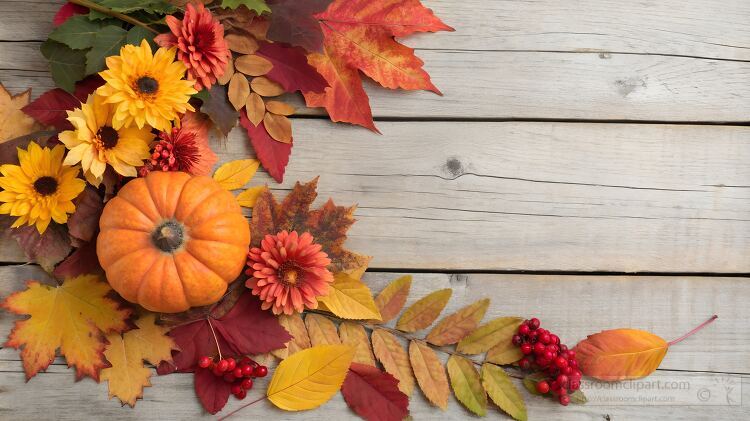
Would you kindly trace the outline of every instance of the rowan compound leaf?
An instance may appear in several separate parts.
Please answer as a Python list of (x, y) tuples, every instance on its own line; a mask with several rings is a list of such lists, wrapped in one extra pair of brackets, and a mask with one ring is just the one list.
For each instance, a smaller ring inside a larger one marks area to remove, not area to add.
[(130, 315), (130, 309), (120, 308), (119, 304), (107, 297), (113, 290), (96, 275), (85, 275), (68, 279), (60, 286), (56, 287), (28, 280), (26, 290), (13, 293), (2, 304), (3, 308), (15, 314), (30, 315), (28, 319), (16, 321), (5, 346), (19, 349), (27, 379), (46, 369), (54, 359), (57, 348), (67, 361), (69, 366), (76, 366), (76, 379), (88, 376), (99, 381), (99, 371), (107, 365), (104, 355), (107, 334), (121, 332), (128, 327), (127, 320)]
[(428, 345), (412, 339), (409, 346), (409, 357), (414, 374), (423, 393), (432, 404), (444, 410), (447, 410), (449, 391), (448, 380), (446, 376), (445, 370), (434, 351)]
[(400, 312), (404, 306), (409, 293), (412, 280), (411, 275), (406, 275), (396, 279), (383, 289), (375, 299), (375, 303), (381, 315), (380, 323), (386, 323), (396, 317)]
[(406, 332), (412, 332), (423, 329), (431, 325), (437, 318), (447, 304), (452, 294), (452, 289), (442, 289), (429, 294), (410, 306), (402, 315), (397, 323), (396, 328)]
[(143, 388), (150, 386), (151, 369), (144, 367), (144, 361), (157, 366), (162, 361), (171, 360), (171, 351), (177, 347), (172, 339), (166, 335), (168, 329), (155, 324), (155, 313), (145, 313), (136, 322), (138, 328), (129, 331), (123, 334), (113, 333), (107, 335), (108, 343), (104, 355), (112, 367), (102, 369), (100, 379), (108, 381), (110, 398), (114, 396), (118, 397), (123, 404), (127, 404), (133, 407), (137, 399), (143, 397)]
[[(512, 346), (511, 339), (524, 319), (517, 317), (502, 317), (494, 319), (475, 330), (465, 337), (458, 343), (457, 348), (458, 352), (471, 355), (484, 353), (495, 347), (501, 343), (506, 343)], [(514, 350), (519, 348), (513, 346)], [(509, 364), (507, 363), (497, 363), (500, 364)]]
[(248, 96), (250, 93), (250, 86), (246, 77), (246, 76), (238, 72), (233, 75), (229, 82), (227, 94), (228, 98), (234, 109), (238, 111), (245, 106)]
[(325, 296), (318, 297), (319, 302), (324, 303), (329, 310), (337, 316), (346, 319), (357, 319), (359, 320), (372, 319), (380, 320), (380, 316), (373, 299), (372, 294), (368, 287), (362, 282), (352, 278), (344, 273), (336, 273), (334, 276), (334, 282), (330, 285), (329, 294)]
[(403, 421), (408, 414), (409, 398), (398, 389), (398, 381), (392, 375), (383, 372), (373, 366), (360, 364), (353, 362), (341, 388), (342, 395), (350, 408), (364, 419), (370, 421)]
[(261, 192), (269, 188), (265, 185), (263, 186), (256, 186), (249, 188), (237, 195), (236, 199), (239, 205), (243, 207), (252, 208)]
[(213, 176), (214, 180), (218, 182), (223, 188), (230, 191), (240, 189), (250, 181), (255, 174), (260, 164), (259, 160), (251, 159), (242, 159), (228, 162), (220, 166), (215, 172)]
[(374, 354), (383, 366), (385, 370), (399, 380), (398, 388), (407, 395), (411, 395), (414, 387), (414, 378), (412, 372), (409, 356), (397, 338), (391, 333), (381, 329), (375, 329), (371, 335)]
[(483, 318), (491, 300), (485, 298), (461, 309), (457, 312), (446, 317), (436, 326), (430, 331), (426, 338), (427, 342), (431, 343), (438, 346), (443, 346), (453, 344), (460, 340), (475, 329)]
[(519, 421), (527, 421), (527, 412), (523, 399), (511, 381), (510, 378), (501, 367), (490, 364), (482, 364), (481, 375), (482, 383), (491, 400), (501, 409), (513, 418)]
[(246, 130), (256, 154), (258, 158), (271, 177), (280, 183), (282, 182), (286, 166), (288, 163), (292, 148), (292, 143), (284, 143), (275, 141), (269, 134), (262, 122), (256, 125), (249, 121), (248, 116), (244, 110), (240, 112), (240, 123)]
[(18, 137), (25, 135), (33, 131), (36, 125), (35, 120), (21, 110), (25, 110), (29, 104), (31, 93), (31, 88), (22, 93), (15, 95), (11, 95), (0, 82), (0, 143)]
[(486, 362), (503, 365), (512, 364), (520, 360), (523, 356), (520, 348), (512, 344), (511, 340), (500, 342), (488, 351), (485, 358)]
[(657, 369), (667, 352), (669, 345), (665, 340), (649, 332), (635, 329), (616, 329), (605, 331), (589, 336), (577, 344), (575, 348), (577, 361), (583, 374), (603, 381), (614, 381), (641, 378), (647, 376)]
[(318, 314), (310, 313), (305, 318), (305, 323), (312, 346), (325, 345), (338, 345), (342, 343), (338, 335), (336, 327), (332, 321), (326, 317)]
[(311, 347), (312, 345), (304, 321), (298, 312), (291, 315), (287, 315), (283, 314), (279, 316), (279, 323), (284, 327), (286, 331), (290, 333), (293, 338), (287, 344), (285, 348), (272, 351), (273, 355), (281, 359), (285, 359), (290, 355)]
[(472, 412), (480, 416), (486, 416), (487, 400), (486, 393), (482, 386), (479, 374), (471, 361), (461, 356), (453, 355), (448, 359), (447, 365), (447, 369), (450, 380), (451, 386), (458, 400), (468, 409)]
[(353, 360), (356, 363), (374, 366), (376, 365), (372, 350), (370, 344), (370, 340), (364, 327), (360, 324), (348, 321), (343, 321), (339, 326), (339, 335), (342, 343), (351, 346), (355, 348), (355, 354)]
[(346, 345), (320, 345), (299, 352), (282, 361), (276, 369), (267, 390), (268, 400), (281, 409), (289, 411), (296, 411), (316, 408), (329, 400), (340, 388), (348, 372), (354, 353), (354, 349)]

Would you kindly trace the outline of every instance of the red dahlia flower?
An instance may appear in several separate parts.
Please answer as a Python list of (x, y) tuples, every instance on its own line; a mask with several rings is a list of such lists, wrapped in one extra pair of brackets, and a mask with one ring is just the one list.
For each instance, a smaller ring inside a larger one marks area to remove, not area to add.
[(170, 15), (166, 17), (166, 21), (172, 33), (159, 34), (154, 41), (162, 47), (177, 47), (177, 57), (187, 65), (188, 79), (196, 81), (195, 88), (199, 90), (210, 87), (220, 77), (224, 74), (231, 53), (224, 38), (224, 30), (222, 25), (214, 19), (210, 11), (206, 9), (203, 4), (198, 4), (196, 8), (192, 4), (188, 4), (182, 21)]
[(296, 231), (283, 231), (275, 235), (266, 235), (259, 248), (252, 248), (248, 255), (248, 267), (246, 274), (250, 276), (245, 285), (263, 301), (262, 306), (264, 310), (271, 308), (274, 314), (291, 314), (304, 311), (305, 307), (312, 309), (317, 308), (317, 296), (327, 295), (329, 291), (329, 284), (333, 282), (333, 276), (327, 267), (331, 262), (326, 253), (321, 250), (322, 246), (314, 243), (312, 235), (306, 232), (299, 236)]

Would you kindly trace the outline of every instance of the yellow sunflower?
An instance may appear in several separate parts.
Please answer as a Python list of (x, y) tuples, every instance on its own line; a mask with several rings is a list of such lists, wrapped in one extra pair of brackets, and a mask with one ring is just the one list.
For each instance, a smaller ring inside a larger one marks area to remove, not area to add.
[(0, 188), (4, 190), (0, 192), (0, 213), (18, 217), (11, 227), (19, 227), (24, 224), (35, 225), (40, 234), (44, 233), (51, 220), (63, 224), (67, 222), (68, 214), (74, 212), (75, 206), (72, 201), (85, 189), (85, 182), (77, 177), (79, 171), (78, 167), (65, 166), (62, 162), (65, 149), (61, 144), (51, 149), (42, 147), (31, 141), (26, 151), (18, 148), (19, 165), (7, 164), (0, 166)]
[(136, 167), (142, 166), (144, 160), (150, 157), (150, 143), (154, 138), (149, 126), (138, 128), (134, 126), (126, 126), (116, 130), (113, 125), (114, 106), (105, 102), (105, 98), (97, 94), (92, 94), (81, 107), (68, 112), (68, 119), (76, 129), (60, 133), (59, 138), (65, 145), (70, 150), (64, 161), (64, 165), (73, 165), (81, 162), (86, 178), (93, 184), (98, 186), (102, 179), (107, 164), (111, 165), (114, 170), (121, 175), (129, 177), (137, 176)]
[(141, 129), (147, 124), (159, 130), (164, 131), (171, 129), (171, 121), (179, 119), (177, 114), (195, 110), (187, 103), (191, 95), (197, 92), (193, 86), (195, 81), (183, 80), (187, 66), (180, 61), (175, 61), (176, 48), (159, 48), (154, 55), (147, 41), (143, 40), (140, 46), (126, 45), (120, 49), (120, 55), (107, 57), (106, 62), (108, 69), (99, 73), (107, 83), (98, 89), (97, 93), (106, 98), (104, 102), (115, 105), (115, 112), (112, 120), (114, 129), (130, 126), (133, 122)]

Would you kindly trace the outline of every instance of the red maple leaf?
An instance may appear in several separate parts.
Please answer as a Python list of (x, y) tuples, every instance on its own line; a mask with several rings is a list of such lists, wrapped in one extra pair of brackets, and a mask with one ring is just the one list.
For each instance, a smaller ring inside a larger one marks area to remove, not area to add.
[(363, 418), (369, 421), (399, 421), (404, 419), (408, 414), (409, 397), (398, 389), (398, 381), (391, 375), (382, 371), (375, 367), (353, 362), (341, 388), (342, 395), (350, 408)]
[(102, 79), (98, 76), (91, 76), (77, 83), (73, 94), (59, 88), (55, 88), (46, 92), (34, 101), (22, 108), (22, 111), (44, 125), (52, 126), (58, 130), (72, 130), (73, 126), (67, 121), (67, 111), (72, 110), (80, 106), (87, 98), (91, 93), (104, 83)]
[(194, 386), (196, 394), (205, 410), (211, 414), (215, 414), (221, 410), (226, 404), (231, 393), (231, 384), (224, 381), (222, 377), (215, 376), (210, 369), (199, 368), (195, 371), (194, 378)]
[(263, 166), (274, 179), (279, 183), (283, 182), (285, 168), (288, 163), (292, 147), (292, 143), (285, 143), (276, 141), (270, 136), (265, 128), (264, 123), (260, 122), (258, 126), (253, 125), (248, 118), (244, 108), (240, 113), (240, 123), (246, 130), (258, 158)]
[(83, 6), (67, 2), (58, 10), (53, 19), (53, 25), (56, 27), (61, 25), (71, 17), (75, 15), (85, 14), (89, 13), (89, 9)]
[(265, 76), (281, 84), (287, 92), (299, 91), (304, 92), (315, 92), (322, 93), (328, 85), (326, 79), (313, 67), (308, 63), (305, 50), (299, 47), (288, 46), (281, 43), (273, 43), (261, 42), (256, 54), (267, 59), (273, 64), (272, 68)]

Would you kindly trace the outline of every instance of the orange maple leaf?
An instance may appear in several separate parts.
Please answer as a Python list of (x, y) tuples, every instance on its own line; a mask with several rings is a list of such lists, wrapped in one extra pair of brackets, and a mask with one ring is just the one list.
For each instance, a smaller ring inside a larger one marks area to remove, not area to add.
[(19, 349), (27, 379), (46, 369), (54, 359), (58, 348), (66, 358), (68, 366), (76, 366), (76, 379), (80, 380), (84, 376), (89, 376), (98, 381), (100, 369), (109, 366), (104, 356), (106, 342), (105, 335), (114, 332), (121, 332), (129, 327), (127, 320), (131, 313), (130, 309), (120, 307), (118, 303), (106, 296), (113, 292), (108, 284), (95, 275), (83, 275), (78, 277), (68, 279), (60, 286), (56, 287), (35, 281), (28, 281), (26, 290), (13, 293), (2, 303), (2, 307), (16, 314), (31, 315), (29, 319), (17, 321), (5, 345)]

